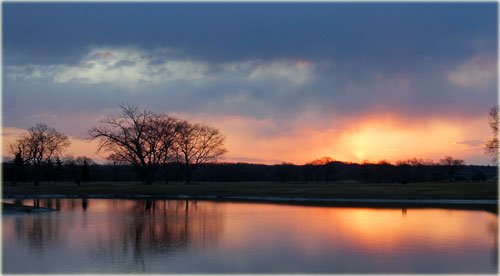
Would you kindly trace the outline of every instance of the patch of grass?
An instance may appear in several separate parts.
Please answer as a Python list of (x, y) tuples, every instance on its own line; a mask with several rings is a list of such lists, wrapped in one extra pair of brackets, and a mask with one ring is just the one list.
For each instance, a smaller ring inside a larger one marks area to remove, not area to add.
[(304, 183), (247, 182), (197, 182), (187, 185), (177, 182), (167, 184), (160, 182), (149, 185), (143, 185), (138, 182), (90, 182), (78, 186), (70, 181), (48, 186), (46, 184), (36, 187), (29, 183), (22, 183), (15, 187), (3, 185), (3, 195), (28, 195), (57, 194), (80, 195), (80, 196), (102, 194), (129, 195), (139, 194), (154, 195), (229, 196), (266, 196), (301, 197), (334, 198), (382, 198), (427, 199), (496, 199), (498, 192), (497, 182), (457, 182), (411, 183), (404, 185), (399, 184), (377, 183), (337, 182), (327, 184), (321, 183), (308, 184)]

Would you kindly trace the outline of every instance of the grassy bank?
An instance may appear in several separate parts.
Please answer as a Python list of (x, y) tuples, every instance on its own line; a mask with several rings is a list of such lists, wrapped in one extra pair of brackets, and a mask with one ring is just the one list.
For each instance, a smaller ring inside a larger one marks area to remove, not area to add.
[(295, 197), (328, 198), (372, 198), (403, 199), (497, 199), (497, 182), (465, 182), (443, 183), (412, 183), (404, 185), (400, 184), (344, 182), (337, 182), (328, 184), (320, 183), (286, 183), (264, 182), (213, 182), (185, 184), (181, 183), (156, 183), (152, 185), (144, 185), (132, 182), (106, 182), (98, 183), (92, 182), (78, 186), (73, 183), (59, 183), (49, 186), (44, 183), (35, 188), (32, 183), (22, 183), (14, 187), (4, 184), (3, 189), (3, 196), (16, 195), (29, 195), (60, 194), (86, 196), (100, 194), (111, 194), (119, 196), (142, 194), (149, 195), (160, 195), (217, 196), (252, 196)]

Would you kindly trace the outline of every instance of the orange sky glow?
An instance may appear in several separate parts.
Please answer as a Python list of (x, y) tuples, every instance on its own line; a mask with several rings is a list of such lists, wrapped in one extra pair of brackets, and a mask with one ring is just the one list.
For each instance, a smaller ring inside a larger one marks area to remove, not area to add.
[[(471, 165), (482, 161), (485, 157), (481, 141), (488, 140), (491, 134), (485, 118), (446, 120), (433, 119), (423, 120), (411, 120), (399, 119), (393, 116), (369, 116), (350, 121), (346, 121), (321, 128), (315, 127), (305, 123), (298, 124), (285, 134), (262, 135), (275, 127), (271, 121), (266, 119), (260, 120), (236, 116), (220, 117), (188, 118), (197, 121), (203, 121), (221, 129), (226, 136), (226, 145), (228, 152), (222, 161), (273, 164), (284, 162), (303, 164), (323, 156), (329, 156), (336, 160), (361, 163), (365, 161), (374, 162), (385, 160), (393, 163), (399, 160), (414, 158), (428, 159), (437, 161), (445, 156), (451, 156), (463, 159)], [(103, 162), (107, 155), (105, 152), (97, 153), (97, 142), (71, 136), (71, 145), (65, 154), (75, 156), (88, 156), (99, 162)], [(3, 156), (11, 156), (8, 145), (24, 130), (14, 128), (3, 128)], [(473, 141), (472, 145), (466, 141)]]
[[(32, 5), (8, 5), (5, 21), (5, 41), (3, 135), (6, 145), (21, 130), (39, 123), (44, 123), (70, 136), (73, 142), (66, 154), (76, 156), (85, 155), (103, 163), (108, 153), (96, 153), (96, 142), (85, 141), (88, 129), (104, 117), (119, 114), (121, 104), (131, 104), (142, 110), (164, 113), (194, 122), (207, 123), (225, 133), (227, 153), (221, 161), (269, 164), (289, 163), (302, 164), (324, 157), (347, 162), (392, 162), (416, 158), (436, 162), (448, 156), (464, 160), (466, 164), (484, 165), (493, 164), (484, 151), (484, 143), (493, 137), (488, 125), (488, 111), (498, 103), (498, 16), (496, 3), (482, 3), (470, 6), (452, 5), (445, 9), (434, 5), (380, 5), (348, 5), (331, 3), (304, 8), (303, 4), (289, 4), (285, 13), (280, 6), (258, 5), (245, 9), (230, 5), (225, 9), (215, 4), (200, 22), (195, 6), (165, 5), (143, 8), (154, 12), (143, 14), (138, 10), (134, 21), (127, 7), (113, 9), (108, 16), (86, 12), (80, 16), (81, 9), (73, 6)], [(91, 25), (103, 19), (110, 20), (104, 36), (101, 25)], [(7, 146), (3, 145), (2, 156), (8, 156)], [(167, 28), (173, 21), (178, 28)], [(94, 14), (98, 15), (97, 20), (89, 20)], [(75, 12), (75, 18), (64, 15)], [(135, 32), (137, 27), (146, 32)]]

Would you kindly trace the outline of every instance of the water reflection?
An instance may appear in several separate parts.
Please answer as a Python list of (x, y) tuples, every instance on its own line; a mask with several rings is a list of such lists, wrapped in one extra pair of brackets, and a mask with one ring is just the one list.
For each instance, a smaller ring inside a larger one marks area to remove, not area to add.
[(486, 225), (487, 230), (492, 240), (491, 259), (493, 265), (497, 265), (498, 259), (498, 220), (496, 219), (491, 219)]
[[(35, 253), (39, 254), (43, 254), (48, 250), (50, 250), (64, 240), (67, 235), (67, 229), (61, 226), (60, 220), (54, 216), (40, 216), (35, 215), (31, 216), (21, 216), (15, 217), (13, 223), (15, 238), (20, 245), (27, 245), (28, 248)], [(3, 228), (4, 232), (6, 229), (4, 226)]]
[(129, 263), (140, 265), (133, 268), (144, 271), (144, 260), (152, 255), (160, 255), (167, 258), (170, 253), (184, 250), (189, 246), (193, 248), (205, 246), (216, 241), (223, 232), (223, 220), (217, 209), (208, 211), (204, 209), (198, 209), (196, 201), (167, 201), (141, 200), (134, 202), (121, 211), (127, 213), (127, 219), (112, 225), (105, 236), (101, 236), (98, 240), (96, 248), (91, 254), (99, 258), (103, 257), (113, 259), (126, 256), (130, 257)]
[[(84, 199), (72, 200), (50, 199), (35, 199), (30, 203), (34, 206), (60, 209), (61, 213), (56, 213), (33, 215), (11, 216), (3, 219), (4, 239), (14, 235), (17, 245), (26, 248), (43, 257), (58, 247), (66, 247), (71, 248), (75, 237), (85, 239), (86, 247), (88, 255), (95, 262), (120, 259), (121, 263), (128, 264), (126, 271), (145, 271), (144, 261), (154, 255), (165, 257), (180, 251), (185, 251), (187, 247), (202, 249), (216, 241), (223, 232), (223, 218), (218, 206), (208, 206), (209, 208), (198, 208), (197, 201), (134, 200), (119, 202), (108, 200), (94, 200)], [(17, 199), (16, 204), (30, 204)], [(93, 212), (89, 219), (89, 211)], [(74, 236), (69, 239), (68, 235)], [(93, 224), (88, 222), (94, 220)]]
[[(259, 273), (365, 273), (369, 272), (386, 273), (495, 273), (498, 268), (498, 220), (495, 214), (479, 211), (404, 208), (392, 209), (315, 207), (241, 203), (227, 203), (185, 200), (165, 200), (32, 199), (12, 201), (13, 203), (60, 209), (60, 212), (28, 215), (3, 215), (3, 273), (44, 273), (69, 272), (92, 273), (120, 272), (170, 273), (174, 272)], [(483, 227), (469, 227), (474, 224)]]
[[(62, 199), (15, 199), (13, 200), (3, 200), (6, 202), (11, 202), (16, 205), (23, 205), (39, 207), (48, 208), (52, 208), (57, 210), (61, 210), (61, 203)], [(74, 210), (76, 207), (75, 203), (76, 204), (75, 200), (71, 200), (71, 203), (67, 200), (62, 200), (71, 204), (65, 205), (66, 209)], [(81, 199), (84, 201), (88, 202), (88, 199)]]
[(86, 210), (88, 207), (88, 199), (81, 199), (81, 203), (83, 211), (87, 211)]

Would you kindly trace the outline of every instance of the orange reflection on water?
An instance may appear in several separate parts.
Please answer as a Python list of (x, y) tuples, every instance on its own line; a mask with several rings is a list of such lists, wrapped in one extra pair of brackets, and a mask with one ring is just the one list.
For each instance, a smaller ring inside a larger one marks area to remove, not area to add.
[[(359, 209), (353, 209), (346, 212), (336, 212), (331, 214), (332, 218), (330, 222), (335, 224), (341, 232), (346, 234), (341, 237), (360, 245), (367, 250), (373, 249), (381, 244), (387, 251), (399, 251), (402, 247), (419, 242), (423, 242), (435, 244), (447, 244), (471, 239), (469, 237), (480, 236), (485, 232), (485, 227), (469, 227), (475, 225), (485, 219), (475, 214), (469, 212), (441, 210), (437, 209), (412, 209), (404, 214), (401, 210)], [(488, 243), (488, 240), (478, 240), (479, 244), (475, 243), (470, 245), (480, 246)], [(484, 212), (481, 216), (493, 216)]]
[(27, 215), (11, 214), (2, 216), (3, 242), (5, 272), (18, 272), (33, 273), (48, 272), (89, 271), (88, 264), (92, 263), (91, 272), (245, 272), (315, 272), (319, 273), (334, 272), (489, 272), (497, 270), (498, 228), (497, 215), (486, 211), (401, 208), (314, 207), (289, 205), (176, 200), (38, 199), (19, 202), (23, 204), (59, 209), (60, 212)]
[[(490, 236), (487, 225), (480, 225), (487, 221), (497, 225), (497, 216), (491, 213), (438, 209), (400, 209), (338, 208), (291, 206), (252, 204), (225, 204), (226, 216), (243, 212), (249, 208), (253, 211), (260, 214), (258, 220), (248, 221), (235, 221), (227, 220), (226, 225), (226, 232), (230, 233), (230, 237), (226, 237), (227, 246), (234, 248), (244, 248), (250, 246), (247, 236), (258, 235), (263, 244), (270, 246), (278, 239), (286, 238), (290, 243), (296, 243), (298, 249), (305, 250), (312, 250), (316, 247), (328, 245), (334, 246), (341, 244), (362, 249), (364, 251), (378, 251), (383, 250), (386, 254), (396, 253), (407, 247), (432, 247), (441, 248), (459, 244), (470, 247), (491, 246), (491, 238), (481, 238)], [(281, 237), (265, 234), (272, 225), (272, 233), (283, 233)]]

